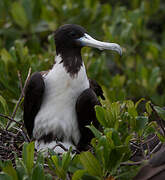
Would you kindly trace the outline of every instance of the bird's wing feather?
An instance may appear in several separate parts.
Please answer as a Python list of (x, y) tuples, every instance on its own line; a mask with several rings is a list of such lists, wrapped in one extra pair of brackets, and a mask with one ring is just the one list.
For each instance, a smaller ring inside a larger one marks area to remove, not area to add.
[(24, 104), (24, 116), (23, 114), (24, 122), (25, 126), (27, 130), (29, 136), (31, 137), (32, 135), (33, 130), (34, 122), (35, 117), (39, 110), (41, 105), (44, 91), (45, 87), (44, 81), (42, 76), (40, 72), (37, 72), (33, 73), (30, 79), (27, 84), (25, 91)]
[(103, 91), (101, 87), (95, 80), (91, 79), (89, 79), (90, 87), (91, 88), (92, 88), (94, 92), (95, 92), (97, 96), (103, 98), (101, 99), (105, 100), (105, 98), (103, 94)]
[(81, 150), (85, 150), (86, 145), (89, 144), (90, 141), (93, 136), (93, 135), (89, 128), (86, 127), (86, 125), (90, 125), (92, 121), (92, 123), (97, 127), (98, 127), (98, 122), (97, 120), (95, 111), (94, 106), (97, 105), (101, 105), (94, 91), (90, 88), (84, 90), (78, 98), (76, 104), (76, 108), (78, 123), (79, 128), (81, 136), (80, 139), (79, 143), (77, 147), (77, 149), (81, 151)]

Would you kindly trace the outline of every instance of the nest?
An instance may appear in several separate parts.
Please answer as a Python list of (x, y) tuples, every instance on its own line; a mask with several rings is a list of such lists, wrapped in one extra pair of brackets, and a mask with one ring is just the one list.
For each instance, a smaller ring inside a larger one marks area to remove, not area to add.
[(21, 157), (22, 155), (22, 147), (25, 141), (24, 137), (22, 136), (22, 132), (20, 131), (14, 132), (8, 131), (10, 130), (5, 130), (1, 128), (0, 129), (0, 158), (2, 161), (11, 160), (13, 163), (15, 160), (16, 155), (17, 157)]
[[(22, 154), (22, 149), (24, 142), (29, 142), (29, 139), (26, 132), (24, 130), (24, 126), (22, 122), (18, 122), (14, 119), (18, 110), (18, 108), (21, 104), (22, 100), (24, 96), (25, 89), (30, 77), (31, 73), (31, 69), (30, 67), (23, 87), (22, 82), (22, 80), (20, 72), (18, 70), (18, 77), (20, 82), (21, 92), (20, 96), (15, 107), (11, 116), (3, 115), (5, 114), (0, 114), (0, 117), (5, 119), (8, 120), (7, 125), (4, 129), (4, 127), (0, 127), (0, 159), (4, 161), (9, 160), (11, 160), (13, 163), (16, 156), (21, 158)], [(11, 123), (15, 123), (17, 125), (15, 126), (11, 126), (13, 127), (9, 129), (9, 127)]]

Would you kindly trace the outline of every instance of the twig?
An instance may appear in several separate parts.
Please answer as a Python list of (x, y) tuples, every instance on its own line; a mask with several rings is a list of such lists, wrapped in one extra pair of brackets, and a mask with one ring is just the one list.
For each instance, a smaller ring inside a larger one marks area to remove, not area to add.
[(151, 141), (158, 135), (154, 134), (154, 136), (142, 143), (143, 145), (150, 142)]
[(138, 149), (136, 149), (130, 157), (130, 159), (134, 157), (136, 154)]
[(137, 149), (141, 150), (141, 148), (139, 147), (140, 146), (135, 143), (136, 142), (131, 141), (130, 140), (131, 145)]
[(9, 122), (14, 122), (20, 125), (21, 125), (23, 124), (19, 122), (8, 116), (3, 114), (0, 114), (0, 117), (2, 117), (9, 120)]
[(152, 154), (156, 152), (158, 149), (159, 151), (160, 146), (161, 148), (162, 142), (159, 142), (154, 148), (151, 152), (150, 154)]
[(24, 96), (23, 87), (21, 74), (19, 70), (17, 72), (19, 81), (20, 83), (21, 92), (23, 92), (23, 96)]
[(140, 165), (145, 161), (139, 161), (137, 162), (123, 162), (119, 164), (122, 166), (129, 166)]
[[(23, 131), (24, 130), (17, 127), (12, 127), (15, 129), (21, 133), (21, 134), (24, 138), (26, 142), (30, 142), (30, 139), (25, 135), (27, 134)], [(18, 135), (18, 134), (17, 133), (17, 135)]]
[[(25, 82), (24, 86), (22, 90), (21, 94), (17, 103), (11, 117), (12, 117), (12, 119), (15, 117), (16, 113), (21, 101), (24, 96), (24, 91), (26, 86), (31, 74), (31, 68), (29, 68), (28, 74), (26, 79)], [(10, 120), (7, 124), (6, 129), (6, 131), (9, 127), (11, 123)]]
[(147, 158), (148, 160), (151, 156), (151, 150), (148, 142), (146, 143), (147, 145), (148, 153)]
[(140, 145), (142, 154), (145, 160), (147, 159), (143, 146), (141, 136), (140, 139)]
[(3, 149), (7, 150), (8, 152), (9, 148), (8, 147), (2, 146), (0, 144), (0, 148)]
[(150, 105), (153, 111), (156, 115), (157, 117), (157, 121), (156, 119), (157, 122), (160, 126), (163, 132), (164, 137), (165, 135), (165, 130), (162, 119), (160, 117), (154, 108), (154, 106), (151, 102)]
[(4, 130), (0, 130), (8, 134), (9, 135), (15, 137), (13, 138), (17, 137), (17, 135), (9, 131)]

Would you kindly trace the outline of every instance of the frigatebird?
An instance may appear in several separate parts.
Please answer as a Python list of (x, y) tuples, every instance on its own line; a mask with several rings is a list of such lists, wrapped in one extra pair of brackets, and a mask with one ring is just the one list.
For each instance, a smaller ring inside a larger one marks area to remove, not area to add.
[(28, 133), (35, 141), (35, 148), (38, 150), (54, 149), (58, 153), (63, 153), (64, 149), (56, 145), (59, 141), (67, 150), (71, 145), (73, 149), (84, 150), (86, 146), (90, 141), (93, 136), (91, 131), (85, 126), (91, 123), (97, 126), (98, 123), (96, 117), (94, 106), (100, 104), (97, 96), (104, 98), (102, 89), (96, 81), (88, 79), (84, 63), (82, 59), (81, 52), (82, 47), (86, 46), (93, 47), (103, 50), (104, 49), (117, 51), (121, 56), (122, 52), (121, 47), (115, 43), (102, 42), (94, 39), (89, 35), (83, 27), (73, 24), (67, 24), (60, 27), (55, 31), (54, 36), (56, 47), (56, 53), (55, 62), (51, 70), (44, 72), (37, 72), (33, 73), (26, 87), (24, 101), (24, 123)]

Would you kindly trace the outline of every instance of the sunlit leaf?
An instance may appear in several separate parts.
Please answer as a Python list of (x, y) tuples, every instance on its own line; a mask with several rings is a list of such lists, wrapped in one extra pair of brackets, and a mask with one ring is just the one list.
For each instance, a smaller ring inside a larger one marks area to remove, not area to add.
[(34, 142), (32, 142), (28, 144), (26, 143), (24, 144), (23, 149), (23, 161), (26, 166), (28, 173), (31, 174), (32, 173), (32, 169), (34, 165)]
[(55, 155), (50, 158), (52, 159), (55, 166), (55, 172), (59, 178), (63, 179), (64, 180), (65, 180), (66, 176), (66, 173), (63, 168), (59, 165), (57, 156)]
[(89, 128), (95, 136), (96, 138), (100, 138), (102, 135), (102, 133), (92, 125), (86, 127)]
[(72, 148), (70, 148), (68, 152), (63, 154), (62, 161), (62, 168), (66, 171), (67, 170), (69, 165), (71, 161), (71, 152)]
[(91, 152), (87, 151), (88, 152), (84, 152), (80, 154), (80, 160), (84, 167), (86, 171), (90, 174), (94, 176), (98, 176), (101, 177), (102, 175), (102, 170), (101, 166), (98, 161)]
[(13, 180), (18, 180), (17, 172), (16, 171), (12, 165), (12, 163), (10, 162), (3, 168), (3, 172), (4, 172), (13, 178)]
[(14, 20), (20, 27), (25, 28), (27, 27), (28, 23), (28, 22), (24, 9), (19, 2), (14, 2), (12, 3), (11, 12), (12, 16)]
[(9, 110), (8, 111), (8, 106), (6, 101), (0, 94), (0, 102), (2, 105), (4, 109), (5, 114), (8, 114)]
[(106, 113), (104, 108), (103, 108), (99, 106), (95, 106), (96, 114), (98, 120), (102, 126), (107, 127), (108, 127), (107, 121), (106, 121), (105, 117), (105, 113)]
[(73, 174), (72, 179), (73, 180), (77, 180), (81, 179), (81, 178), (86, 172), (86, 170), (78, 170)]

